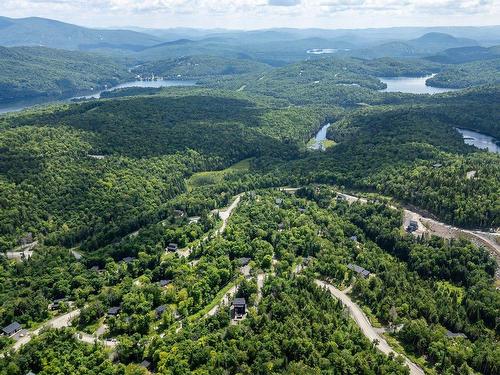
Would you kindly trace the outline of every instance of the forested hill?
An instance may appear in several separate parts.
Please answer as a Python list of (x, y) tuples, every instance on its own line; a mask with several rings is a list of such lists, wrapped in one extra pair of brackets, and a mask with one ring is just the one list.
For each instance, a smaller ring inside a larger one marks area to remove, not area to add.
[(81, 52), (52, 49), (41, 47), (14, 47), (10, 48), (0, 47), (0, 103), (42, 96), (55, 97), (69, 96), (85, 90), (98, 89), (106, 85), (110, 86), (131, 79), (133, 75), (128, 72), (126, 68), (110, 58), (98, 55)]
[(161, 39), (150, 35), (127, 30), (102, 30), (92, 29), (53, 20), (35, 17), (16, 19), (4, 17), (0, 17), (0, 45), (7, 46), (44, 46), (54, 48), (60, 48), (72, 50), (83, 50), (103, 48), (123, 50), (134, 50), (160, 43)]
[(209, 77), (227, 76), (266, 71), (271, 67), (266, 64), (247, 59), (234, 59), (212, 56), (190, 56), (173, 59), (155, 61), (142, 64), (134, 68), (133, 72), (142, 76), (148, 76), (152, 74), (166, 78), (189, 79), (195, 79)]

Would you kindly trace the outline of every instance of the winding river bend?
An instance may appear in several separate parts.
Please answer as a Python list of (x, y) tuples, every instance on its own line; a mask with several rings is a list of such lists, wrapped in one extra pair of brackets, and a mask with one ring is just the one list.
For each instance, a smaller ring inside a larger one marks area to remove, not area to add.
[(196, 81), (184, 80), (156, 80), (154, 81), (132, 81), (120, 84), (109, 89), (97, 91), (90, 94), (71, 97), (65, 99), (49, 98), (45, 97), (19, 101), (10, 104), (0, 105), (0, 114), (4, 114), (12, 112), (17, 112), (39, 105), (59, 103), (66, 103), (70, 102), (74, 99), (97, 99), (101, 97), (102, 92), (107, 91), (111, 91), (122, 88), (135, 87), (155, 88), (166, 87), (196, 86)]

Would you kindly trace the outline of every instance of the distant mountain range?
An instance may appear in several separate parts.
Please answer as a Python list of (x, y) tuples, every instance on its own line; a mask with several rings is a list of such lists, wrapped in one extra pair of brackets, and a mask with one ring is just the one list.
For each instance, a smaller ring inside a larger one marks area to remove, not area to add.
[(163, 40), (157, 37), (150, 35), (128, 30), (101, 30), (82, 27), (66, 23), (48, 19), (34, 17), (30, 18), (16, 19), (4, 17), (0, 17), (0, 45), (7, 46), (43, 46), (47, 47), (74, 50), (90, 50), (102, 48), (125, 50), (132, 51), (163, 42)]
[[(170, 59), (190, 56), (207, 55), (226, 58), (254, 60), (276, 66), (311, 58), (318, 58), (318, 54), (326, 53), (365, 58), (394, 57), (416, 57), (441, 56), (436, 59), (447, 59), (440, 54), (446, 50), (465, 47), (483, 48), (500, 43), (500, 26), (476, 27), (452, 27), (430, 28), (415, 27), (349, 30), (297, 29), (282, 28), (246, 31), (215, 29), (211, 30), (184, 28), (177, 28), (161, 30), (136, 28), (131, 30), (92, 29), (52, 20), (40, 18), (14, 19), (0, 16), (0, 46), (42, 46), (71, 50), (96, 51), (112, 55), (126, 57), (139, 63), (149, 61)], [(312, 54), (308, 50), (320, 51)]]

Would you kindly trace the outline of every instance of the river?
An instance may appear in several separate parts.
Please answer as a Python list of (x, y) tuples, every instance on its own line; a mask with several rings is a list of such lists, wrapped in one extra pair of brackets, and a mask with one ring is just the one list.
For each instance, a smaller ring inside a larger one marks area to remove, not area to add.
[(324, 151), (326, 148), (323, 142), (327, 140), (327, 132), (328, 128), (332, 125), (328, 123), (321, 128), (315, 136), (312, 141), (313, 141), (309, 146), (310, 149)]
[(470, 130), (466, 129), (456, 128), (458, 132), (462, 135), (466, 144), (474, 146), (481, 149), (488, 150), (489, 152), (498, 153), (500, 154), (500, 147), (496, 139), (490, 136)]
[(172, 87), (195, 86), (197, 82), (187, 80), (183, 81), (179, 80), (156, 80), (154, 81), (132, 81), (120, 84), (116, 86), (106, 90), (97, 91), (87, 95), (70, 97), (65, 99), (47, 98), (37, 98), (28, 100), (18, 101), (10, 104), (0, 105), (0, 114), (3, 114), (11, 112), (15, 112), (30, 108), (38, 105), (60, 103), (67, 103), (72, 101), (72, 99), (96, 99), (100, 98), (102, 92), (107, 91), (111, 91), (122, 88), (133, 87), (150, 87), (154, 88), (167, 87)]
[(378, 77), (380, 81), (381, 81), (387, 85), (387, 89), (379, 90), (382, 92), (397, 92), (419, 94), (435, 94), (448, 92), (452, 91), (456, 91), (457, 89), (442, 88), (432, 87), (426, 85), (426, 81), (430, 78), (432, 78), (435, 74), (427, 76), (421, 77)]

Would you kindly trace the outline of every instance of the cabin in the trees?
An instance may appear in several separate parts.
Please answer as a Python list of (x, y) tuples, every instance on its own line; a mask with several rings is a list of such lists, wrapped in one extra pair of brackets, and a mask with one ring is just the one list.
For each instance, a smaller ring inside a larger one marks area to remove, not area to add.
[(168, 286), (171, 282), (171, 280), (167, 279), (162, 279), (164, 280), (160, 280), (159, 283), (160, 287), (163, 287), (161, 288)]
[(121, 307), (119, 306), (115, 306), (108, 309), (108, 316), (116, 316), (120, 313), (121, 309)]
[(408, 233), (409, 231), (410, 233), (416, 231), (418, 228), (418, 222), (414, 220), (410, 220), (409, 224), (406, 229)]
[(467, 338), (467, 336), (463, 333), (455, 333), (448, 330), (447, 329), (446, 336), (448, 338)]
[(368, 277), (370, 275), (370, 271), (367, 270), (362, 267), (355, 264), (350, 263), (347, 267), (358, 274), (364, 278)]
[(59, 309), (62, 302), (64, 302), (64, 298), (59, 298), (61, 299), (56, 299), (52, 301), (53, 302), (49, 304), (49, 310), (55, 310)]
[(242, 257), (237, 260), (239, 264), (243, 267), (248, 265), (250, 263), (251, 259), (251, 258), (246, 257)]
[(129, 256), (124, 258), (123, 257), (122, 262), (127, 263), (127, 264), (132, 262), (132, 261), (136, 259), (135, 257), (131, 257)]
[(164, 305), (162, 305), (160, 306), (155, 309), (156, 317), (159, 318), (160, 318), (165, 311), (166, 311), (166, 306)]
[(152, 365), (151, 364), (148, 360), (145, 360), (141, 362), (140, 367), (142, 367), (146, 369), (150, 369), (148, 368)]
[(30, 371), (25, 375), (37, 375), (31, 371)]
[(2, 329), (2, 335), (8, 336), (8, 337), (12, 336), (18, 332), (22, 329), (22, 327), (19, 322), (14, 322), (10, 324)]
[(178, 245), (175, 243), (169, 243), (166, 249), (167, 251), (176, 252), (178, 249)]
[(235, 298), (233, 302), (233, 311), (234, 317), (235, 319), (239, 319), (243, 317), (246, 313), (246, 300), (243, 298)]

